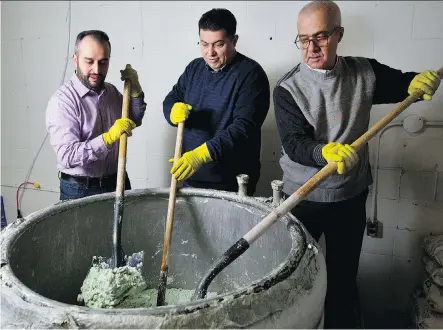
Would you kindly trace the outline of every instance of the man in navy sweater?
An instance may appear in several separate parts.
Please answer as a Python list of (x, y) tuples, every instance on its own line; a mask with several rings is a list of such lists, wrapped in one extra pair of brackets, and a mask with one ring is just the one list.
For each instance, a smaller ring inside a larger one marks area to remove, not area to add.
[(257, 62), (236, 51), (235, 47), (238, 40), (236, 33), (236, 19), (230, 11), (225, 9), (213, 9), (202, 15), (198, 24), (202, 57), (194, 59), (186, 68), (163, 102), (164, 116), (170, 125), (175, 126), (180, 122), (186, 121), (183, 142), (183, 156), (171, 167), (171, 174), (179, 181), (184, 180), (184, 187), (191, 187), (233, 191), (239, 189), (236, 178), (238, 174), (249, 174), (248, 195), (253, 196), (260, 173), (261, 127), (267, 115), (270, 103), (270, 89), (267, 75)]

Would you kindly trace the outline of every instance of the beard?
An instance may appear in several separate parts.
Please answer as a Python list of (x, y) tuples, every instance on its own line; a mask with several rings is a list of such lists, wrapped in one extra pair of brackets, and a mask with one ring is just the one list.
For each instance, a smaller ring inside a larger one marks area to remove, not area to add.
[[(95, 91), (100, 91), (104, 86), (105, 76), (104, 76), (100, 74), (84, 74), (81, 70), (77, 64), (76, 74), (79, 79), (82, 83), (84, 85), (88, 88)], [(97, 81), (91, 83), (89, 79), (89, 78), (93, 76), (95, 76), (98, 78)]]

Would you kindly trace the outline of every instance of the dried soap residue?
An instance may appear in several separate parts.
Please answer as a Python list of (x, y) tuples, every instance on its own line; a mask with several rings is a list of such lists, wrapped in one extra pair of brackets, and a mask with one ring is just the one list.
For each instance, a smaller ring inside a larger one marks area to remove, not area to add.
[(254, 215), (256, 214), (256, 213), (248, 208), (235, 203), (232, 203), (233, 205), (239, 208), (244, 209), (248, 212)]
[[(157, 289), (147, 289), (142, 292), (136, 295), (128, 297), (120, 303), (117, 307), (120, 308), (144, 308), (155, 307), (157, 302)], [(172, 288), (166, 289), (165, 299), (166, 305), (172, 305), (181, 304), (185, 303), (190, 302), (195, 290), (191, 290)], [(206, 297), (209, 298), (215, 297), (218, 294), (214, 292), (208, 292)]]

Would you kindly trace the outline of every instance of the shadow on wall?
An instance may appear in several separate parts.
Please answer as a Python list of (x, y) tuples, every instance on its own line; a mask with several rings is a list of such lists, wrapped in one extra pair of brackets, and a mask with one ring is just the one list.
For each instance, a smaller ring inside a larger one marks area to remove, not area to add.
[(270, 90), (271, 94), (269, 111), (265, 121), (262, 127), (261, 170), (261, 175), (257, 187), (255, 196), (260, 196), (267, 197), (272, 196), (271, 180), (281, 180), (283, 174), (279, 163), (281, 151), (281, 142), (275, 119), (275, 114), (273, 96), (273, 91), (278, 81), (288, 72), (300, 62), (300, 58), (295, 58), (292, 64), (288, 66), (281, 66), (267, 72), (268, 77), (270, 84)]
[(282, 172), (280, 166), (278, 162), (262, 162), (261, 172), (261, 176), (256, 189), (255, 197), (271, 197), (272, 195), (271, 181), (276, 180), (282, 180)]

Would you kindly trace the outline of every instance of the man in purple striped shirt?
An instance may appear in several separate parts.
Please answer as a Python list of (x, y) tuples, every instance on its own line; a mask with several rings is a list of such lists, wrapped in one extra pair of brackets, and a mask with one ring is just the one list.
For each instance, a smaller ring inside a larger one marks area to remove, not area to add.
[[(60, 87), (49, 100), (46, 113), (46, 125), (50, 138), (50, 142), (57, 156), (57, 167), (60, 172), (60, 200), (74, 199), (103, 193), (115, 191), (119, 144), (116, 143), (124, 132), (131, 136), (132, 129), (141, 125), (146, 107), (144, 100), (144, 94), (140, 85), (137, 72), (128, 64), (125, 69), (120, 71), (122, 80), (129, 79), (132, 85), (129, 119), (121, 118), (123, 96), (115, 86), (105, 81), (109, 65), (111, 46), (108, 36), (102, 31), (93, 30), (81, 32), (77, 37), (73, 59), (76, 70), (71, 79)], [(126, 173), (125, 189), (131, 189), (129, 178)]]

